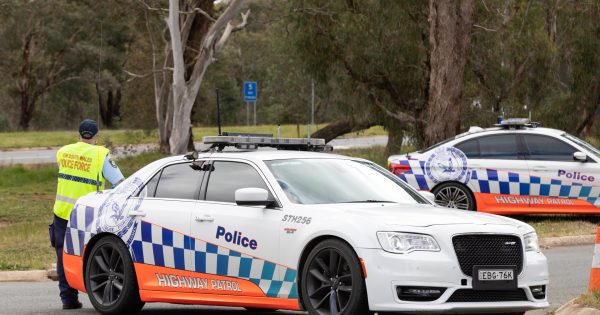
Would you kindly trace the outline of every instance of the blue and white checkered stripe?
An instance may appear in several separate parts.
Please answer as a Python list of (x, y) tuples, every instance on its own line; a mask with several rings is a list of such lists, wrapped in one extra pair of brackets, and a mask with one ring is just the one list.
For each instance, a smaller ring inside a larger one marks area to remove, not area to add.
[(417, 160), (401, 160), (397, 163), (404, 165), (410, 165), (410, 170), (406, 172), (396, 175), (413, 187), (419, 190), (431, 190), (435, 184), (425, 173), (425, 162)]
[(82, 256), (84, 247), (95, 234), (91, 232), (95, 230), (93, 226), (95, 222), (94, 218), (96, 218), (98, 214), (97, 208), (81, 205), (76, 205), (73, 209), (69, 220), (65, 235), (64, 246), (64, 250), (66, 253), (71, 255)]
[[(600, 201), (600, 187), (584, 185), (580, 183), (537, 176), (531, 176), (527, 173), (523, 173), (500, 171), (492, 169), (469, 169), (467, 185), (474, 192), (497, 194), (554, 197), (577, 199), (585, 200), (593, 204)], [(406, 172), (396, 175), (412, 186), (420, 190), (431, 190), (436, 184), (426, 175), (425, 168), (425, 162), (417, 160), (401, 160), (397, 163), (410, 166), (410, 170)]]
[(137, 233), (132, 245), (132, 250), (135, 263), (136, 262), (209, 274), (231, 277), (248, 280), (256, 284), (268, 297), (291, 298), (298, 298), (296, 282), (297, 271), (277, 264), (203, 241), (142, 221), (141, 226), (141, 232)]
[(586, 200), (592, 204), (595, 204), (600, 196), (600, 187), (596, 186), (589, 186), (579, 183), (549, 178), (537, 176), (531, 176), (528, 174), (512, 172), (504, 172), (490, 169), (484, 170), (475, 170), (471, 171), (471, 176), (468, 185), (473, 191), (484, 193), (541, 196), (566, 198)]

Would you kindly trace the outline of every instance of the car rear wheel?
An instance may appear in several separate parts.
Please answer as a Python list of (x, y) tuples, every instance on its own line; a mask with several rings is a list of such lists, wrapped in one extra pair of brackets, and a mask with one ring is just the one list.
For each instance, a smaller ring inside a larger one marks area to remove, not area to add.
[(86, 262), (85, 283), (86, 289), (90, 300), (95, 309), (102, 314), (135, 314), (143, 307), (144, 303), (140, 300), (139, 291), (132, 261), (128, 250), (121, 240), (113, 236), (106, 236), (98, 241), (93, 247)]
[(361, 263), (351, 247), (342, 241), (333, 239), (321, 242), (310, 252), (304, 264), (301, 281), (301, 296), (303, 304), (310, 315), (324, 315), (369, 314), (364, 277), (362, 272)]
[(435, 203), (441, 206), (450, 208), (454, 208), (464, 210), (475, 210), (475, 202), (473, 197), (470, 191), (464, 185), (457, 183), (444, 183), (434, 188), (433, 193), (435, 196)]

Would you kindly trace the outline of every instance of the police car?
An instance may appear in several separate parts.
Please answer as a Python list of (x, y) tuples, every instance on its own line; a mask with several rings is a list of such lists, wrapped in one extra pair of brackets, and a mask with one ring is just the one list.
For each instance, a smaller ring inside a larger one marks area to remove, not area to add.
[[(322, 139), (288, 139), (241, 136), (205, 137), (214, 148), (202, 154), (164, 158), (145, 166), (113, 190), (90, 194), (79, 199), (71, 214), (65, 239), (64, 266), (69, 285), (86, 293), (97, 311), (104, 314), (135, 313), (147, 302), (160, 302), (244, 307), (250, 309), (306, 310), (310, 314), (368, 314), (377, 311), (446, 313), (450, 312), (507, 313), (547, 307), (546, 290), (549, 281), (546, 257), (539, 250), (536, 234), (531, 226), (509, 218), (444, 208), (435, 205), (426, 198), (430, 193), (420, 193), (381, 167), (366, 160), (318, 152), (327, 149)], [(262, 146), (289, 150), (253, 150)], [(245, 150), (237, 152), (226, 151), (231, 145)]]
[(553, 213), (600, 213), (600, 151), (588, 143), (563, 131), (547, 128), (543, 128), (527, 119), (505, 119), (492, 128), (471, 127), (469, 131), (446, 140), (422, 151), (401, 155), (389, 156), (388, 163), (390, 171), (418, 190), (431, 191), (435, 196), (435, 202), (446, 207), (500, 214)]

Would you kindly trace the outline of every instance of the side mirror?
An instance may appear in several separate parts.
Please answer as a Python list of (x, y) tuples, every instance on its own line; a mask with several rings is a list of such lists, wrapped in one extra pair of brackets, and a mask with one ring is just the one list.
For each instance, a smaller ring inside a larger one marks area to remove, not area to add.
[(432, 193), (428, 191), (419, 191), (420, 194), (428, 200), (432, 202), (435, 202), (435, 195)]
[(587, 155), (585, 153), (578, 151), (577, 151), (573, 153), (573, 159), (576, 161), (582, 162), (586, 162), (587, 160)]
[(235, 200), (237, 205), (244, 206), (262, 206), (269, 207), (275, 205), (275, 201), (270, 199), (269, 198), (269, 194), (267, 190), (260, 188), (242, 188), (235, 191)]

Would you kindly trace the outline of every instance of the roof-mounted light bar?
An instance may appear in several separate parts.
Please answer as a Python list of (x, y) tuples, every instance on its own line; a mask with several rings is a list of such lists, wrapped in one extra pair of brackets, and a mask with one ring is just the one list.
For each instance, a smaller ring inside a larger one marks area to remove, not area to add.
[(226, 147), (234, 147), (239, 149), (248, 150), (256, 149), (259, 147), (269, 147), (278, 149), (289, 150), (328, 152), (332, 151), (332, 147), (330, 145), (326, 145), (324, 139), (291, 138), (275, 138), (268, 136), (252, 134), (237, 134), (233, 135), (213, 136), (207, 136), (203, 137), (204, 144), (209, 144), (213, 148), (217, 147), (219, 151)]
[(526, 118), (508, 118), (506, 119), (502, 119), (498, 124), (494, 124), (494, 126), (501, 127), (508, 129), (517, 129), (525, 127), (535, 128), (541, 125), (537, 122), (532, 122), (530, 119)]

